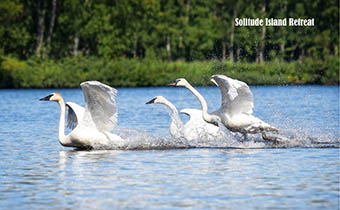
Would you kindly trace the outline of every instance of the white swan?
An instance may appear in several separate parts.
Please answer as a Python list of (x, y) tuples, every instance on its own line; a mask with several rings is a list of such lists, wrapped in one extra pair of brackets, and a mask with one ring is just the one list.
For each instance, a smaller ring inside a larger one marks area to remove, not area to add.
[(69, 109), (68, 118), (68, 126), (73, 130), (65, 137), (65, 104), (62, 96), (58, 93), (53, 93), (39, 100), (44, 101), (54, 101), (58, 103), (60, 107), (60, 114), (58, 138), (61, 145), (68, 147), (74, 147), (84, 149), (101, 148), (107, 146), (112, 146), (114, 145), (118, 147), (124, 145), (124, 140), (117, 135), (109, 132), (114, 128), (117, 123), (117, 108), (115, 98), (117, 91), (113, 88), (97, 81), (88, 81), (80, 84), (84, 95), (86, 106), (84, 108), (72, 102), (68, 102), (67, 105)]
[(183, 123), (180, 118), (176, 107), (163, 96), (156, 96), (156, 97), (145, 103), (148, 104), (162, 104), (169, 108), (170, 112), (171, 121), (170, 126), (170, 133), (174, 138), (178, 139), (182, 137), (189, 141), (197, 140), (201, 139), (206, 140), (210, 140), (210, 138), (216, 138), (219, 134), (219, 128), (204, 121), (202, 117), (202, 111), (195, 109), (182, 109), (180, 112), (189, 116), (189, 121), (183, 125)]
[(253, 111), (253, 96), (247, 84), (241, 81), (235, 80), (223, 75), (213, 75), (211, 80), (220, 88), (222, 96), (222, 103), (220, 108), (210, 114), (208, 112), (208, 108), (207, 103), (201, 94), (195, 89), (183, 78), (177, 79), (174, 83), (168, 84), (171, 86), (180, 86), (188, 88), (198, 99), (200, 101), (202, 108), (202, 115), (204, 120), (208, 122), (216, 125), (219, 121), (223, 123), (228, 129), (234, 132), (238, 132), (243, 134), (245, 139), (247, 138), (247, 134), (249, 133), (253, 134), (258, 133), (262, 133), (263, 140), (276, 141), (278, 140), (266, 136), (265, 131), (271, 131), (278, 132), (278, 130), (272, 126), (256, 117), (252, 115)]

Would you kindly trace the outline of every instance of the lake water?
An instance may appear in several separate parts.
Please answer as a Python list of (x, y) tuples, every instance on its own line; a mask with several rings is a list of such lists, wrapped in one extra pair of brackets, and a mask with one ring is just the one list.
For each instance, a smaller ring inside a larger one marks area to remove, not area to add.
[[(35, 90), (0, 90), (0, 209), (201, 209), (339, 209), (339, 169), (339, 86), (257, 86), (252, 88), (255, 106), (254, 115), (280, 129), (294, 134), (299, 140), (292, 139), (295, 143), (276, 148), (260, 144), (246, 142), (238, 149), (215, 145), (211, 147), (182, 149), (171, 148), (158, 150), (151, 147), (140, 150), (104, 150), (80, 151), (60, 146), (57, 137), (59, 114), (59, 108), (56, 103), (40, 102), (40, 98), (57, 91), (63, 95), (66, 101), (72, 101), (84, 105), (81, 89)], [(164, 88), (118, 88), (117, 102), (119, 115), (118, 128), (132, 128), (142, 131), (137, 141), (142, 145), (144, 140), (150, 142), (145, 132), (158, 138), (171, 140), (169, 132), (170, 119), (167, 110), (161, 105), (148, 105), (144, 103), (158, 95), (163, 95), (179, 109), (186, 108), (201, 108), (197, 100), (187, 89), (162, 87)], [(220, 106), (220, 93), (216, 87), (197, 87), (207, 100), (211, 112)], [(317, 141), (309, 142), (310, 137)]]

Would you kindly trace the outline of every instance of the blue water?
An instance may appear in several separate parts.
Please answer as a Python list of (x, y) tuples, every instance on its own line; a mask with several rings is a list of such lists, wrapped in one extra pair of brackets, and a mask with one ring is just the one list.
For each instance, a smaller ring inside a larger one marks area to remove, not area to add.
[[(56, 103), (42, 102), (38, 100), (52, 92), (60, 92), (67, 101), (71, 101), (84, 105), (81, 89), (35, 90), (0, 90), (0, 209), (152, 209), (310, 209), (339, 209), (340, 184), (339, 123), (339, 86), (259, 86), (252, 88), (255, 104), (254, 115), (280, 129), (293, 132), (301, 138), (314, 137), (323, 144), (300, 144), (282, 148), (258, 148), (254, 149), (206, 148), (154, 150), (110, 150), (78, 151), (60, 146), (57, 139), (59, 108)], [(145, 102), (158, 95), (163, 95), (179, 109), (186, 108), (200, 108), (198, 101), (189, 91), (183, 88), (119, 88), (117, 99), (119, 116), (118, 127), (139, 129), (153, 135), (171, 139), (168, 129), (170, 120), (166, 109), (161, 105), (145, 105)], [(220, 104), (220, 93), (216, 87), (200, 87), (196, 89), (207, 99), (210, 111), (217, 109)]]

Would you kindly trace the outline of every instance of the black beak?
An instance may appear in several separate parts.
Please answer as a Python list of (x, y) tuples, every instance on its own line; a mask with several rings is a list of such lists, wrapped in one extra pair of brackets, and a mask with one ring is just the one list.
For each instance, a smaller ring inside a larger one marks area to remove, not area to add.
[(149, 101), (145, 103), (147, 104), (153, 104), (156, 99), (157, 98), (154, 98)]
[(53, 95), (54, 94), (51, 94), (47, 96), (38, 100), (42, 101), (49, 101), (50, 99)]
[(170, 83), (166, 86), (176, 86), (177, 85), (177, 81)]

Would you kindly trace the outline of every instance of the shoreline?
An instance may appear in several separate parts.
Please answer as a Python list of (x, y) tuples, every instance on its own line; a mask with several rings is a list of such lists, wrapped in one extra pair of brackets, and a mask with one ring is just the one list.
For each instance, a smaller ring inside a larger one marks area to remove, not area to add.
[(210, 77), (215, 74), (223, 74), (236, 79), (243, 81), (252, 86), (259, 85), (339, 85), (339, 60), (335, 55), (323, 61), (312, 59), (306, 59), (301, 62), (296, 61), (290, 62), (264, 62), (263, 64), (253, 63), (237, 63), (226, 61), (195, 61), (191, 62), (177, 61), (172, 62), (148, 59), (116, 59), (116, 60), (91, 57), (71, 57), (60, 60), (37, 60), (31, 59), (23, 61), (8, 57), (1, 57), (0, 64), (0, 89), (9, 89), (18, 88), (22, 89), (33, 88), (39, 89), (44, 88), (78, 88), (81, 82), (89, 80), (97, 80), (109, 85), (116, 87), (161, 87), (178, 78), (182, 77), (187, 79), (192, 85), (199, 86), (211, 86)]

